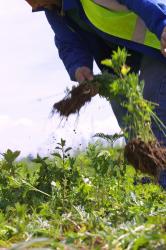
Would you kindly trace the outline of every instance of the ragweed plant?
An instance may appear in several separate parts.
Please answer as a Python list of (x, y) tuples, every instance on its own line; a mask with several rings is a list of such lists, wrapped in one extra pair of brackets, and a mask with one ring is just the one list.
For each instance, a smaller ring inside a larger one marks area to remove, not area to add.
[(158, 180), (161, 170), (165, 169), (166, 163), (166, 149), (162, 146), (153, 133), (152, 128), (152, 122), (153, 120), (166, 137), (166, 127), (158, 117), (155, 113), (155, 108), (156, 104), (144, 99), (143, 93), (144, 87), (144, 82), (139, 80), (139, 75), (134, 73), (130, 73), (130, 68), (126, 64), (127, 53), (125, 49), (122, 50), (118, 49), (118, 51), (113, 53), (112, 58), (104, 60), (101, 63), (113, 70), (114, 74), (105, 73), (101, 76), (99, 76), (105, 80), (98, 79), (99, 83), (99, 94), (105, 97), (109, 101), (114, 100), (124, 109), (123, 122), (122, 129), (128, 142), (124, 150), (124, 154), (127, 161), (137, 169), (154, 176)]
[(114, 51), (111, 59), (106, 59), (102, 61), (102, 64), (114, 71), (114, 74), (110, 73), (107, 70), (100, 75), (95, 76), (95, 78), (93, 82), (94, 84), (98, 83), (99, 87), (99, 95), (105, 98), (110, 102), (114, 99), (127, 111), (123, 118), (124, 122), (124, 130), (126, 138), (130, 140), (133, 138), (137, 138), (141, 139), (145, 142), (154, 141), (155, 137), (151, 128), (151, 124), (152, 118), (159, 128), (165, 135), (166, 129), (164, 125), (157, 116), (154, 111), (156, 104), (144, 99), (143, 94), (144, 82), (139, 80), (139, 75), (134, 73), (130, 73), (131, 69), (126, 64), (126, 60), (128, 55), (125, 49), (118, 49), (118, 52)]

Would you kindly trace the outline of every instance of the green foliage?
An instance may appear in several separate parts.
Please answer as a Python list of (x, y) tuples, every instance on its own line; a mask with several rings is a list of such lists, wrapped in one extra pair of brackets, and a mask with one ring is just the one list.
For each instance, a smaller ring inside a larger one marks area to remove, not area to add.
[(92, 137), (97, 137), (105, 140), (109, 143), (112, 148), (114, 144), (118, 139), (119, 139), (125, 136), (123, 135), (125, 134), (120, 133), (118, 133), (120, 134), (116, 133), (112, 135), (110, 135), (102, 133), (97, 133)]
[[(89, 145), (85, 152), (81, 152), (73, 157), (69, 153), (71, 148), (66, 146), (66, 142), (61, 140), (51, 157), (42, 157), (38, 155), (36, 158), (30, 161), (11, 161), (14, 175), (10, 174), (10, 165), (6, 170), (6, 159), (0, 161), (1, 174), (0, 191), (0, 247), (7, 247), (12, 246), (12, 249), (80, 249), (143, 249), (164, 249), (166, 245), (165, 229), (166, 225), (166, 211), (165, 207), (166, 197), (166, 193), (153, 183), (142, 186), (141, 183), (135, 186), (134, 183), (136, 176), (134, 169), (124, 164), (123, 153), (123, 149), (119, 148), (105, 148), (99, 143)], [(9, 153), (14, 156), (14, 151)], [(136, 177), (141, 180), (141, 175)]]
[(7, 153), (3, 153), (2, 155), (4, 158), (5, 162), (4, 167), (6, 170), (7, 172), (8, 170), (10, 174), (14, 175), (14, 162), (20, 154), (20, 151), (17, 151), (13, 152), (9, 149), (5, 152)]
[(126, 111), (126, 113), (123, 118), (124, 118), (124, 129), (125, 135), (129, 140), (133, 138), (140, 138), (144, 141), (156, 140), (151, 129), (151, 120), (153, 119), (156, 123), (161, 131), (165, 134), (166, 128), (162, 122), (158, 118), (153, 111), (156, 104), (152, 103), (148, 101), (143, 98), (143, 94), (144, 82), (139, 80), (139, 76), (134, 73), (130, 73), (130, 68), (126, 64), (127, 53), (125, 49), (121, 50), (119, 49), (116, 53), (114, 51), (111, 59), (102, 60), (102, 64), (113, 70), (114, 74), (110, 74), (107, 72), (103, 72), (103, 74), (98, 76), (94, 79), (94, 83), (96, 80), (99, 84), (99, 94), (104, 97), (109, 101), (113, 99), (117, 101)]

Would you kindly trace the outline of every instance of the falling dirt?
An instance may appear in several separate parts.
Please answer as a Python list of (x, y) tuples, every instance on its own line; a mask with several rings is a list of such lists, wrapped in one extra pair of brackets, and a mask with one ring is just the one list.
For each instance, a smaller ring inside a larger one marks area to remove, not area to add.
[(153, 177), (157, 177), (161, 170), (166, 169), (166, 148), (161, 145), (156, 141), (151, 141), (147, 143), (139, 139), (132, 139), (125, 147), (125, 149), (124, 154), (129, 163), (134, 166), (136, 170), (140, 170), (141, 172), (149, 174), (155, 176)]

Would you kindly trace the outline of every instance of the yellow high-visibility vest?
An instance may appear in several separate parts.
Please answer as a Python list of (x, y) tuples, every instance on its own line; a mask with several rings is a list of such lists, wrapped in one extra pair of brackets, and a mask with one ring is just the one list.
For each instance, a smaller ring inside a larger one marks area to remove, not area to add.
[(160, 42), (155, 34), (149, 31), (142, 19), (137, 15), (131, 11), (127, 9), (124, 5), (119, 4), (116, 0), (80, 0), (83, 8), (87, 17), (92, 24), (97, 28), (102, 31), (108, 34), (116, 37), (148, 46), (156, 49), (160, 49)]

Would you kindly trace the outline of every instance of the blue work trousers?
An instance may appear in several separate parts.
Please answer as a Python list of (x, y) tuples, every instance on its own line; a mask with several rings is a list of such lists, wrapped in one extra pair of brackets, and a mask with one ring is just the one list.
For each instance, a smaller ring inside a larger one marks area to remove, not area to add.
[[(146, 57), (148, 56), (143, 56), (142, 59), (140, 69), (140, 80), (144, 80), (145, 85), (144, 88), (144, 98), (148, 100), (158, 104), (155, 109), (155, 112), (160, 120), (162, 121), (165, 126), (166, 124), (166, 63), (160, 61), (154, 58)], [(123, 118), (127, 111), (123, 108), (114, 100), (111, 103), (112, 108), (116, 117), (120, 127), (123, 128), (123, 124), (124, 124)], [(152, 129), (154, 134), (160, 143), (162, 143), (165, 147), (166, 145), (166, 138), (163, 133), (152, 119)]]

